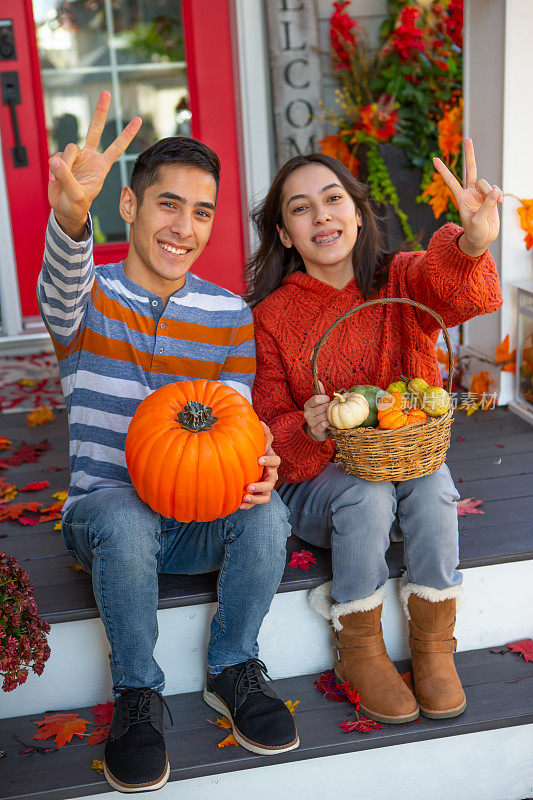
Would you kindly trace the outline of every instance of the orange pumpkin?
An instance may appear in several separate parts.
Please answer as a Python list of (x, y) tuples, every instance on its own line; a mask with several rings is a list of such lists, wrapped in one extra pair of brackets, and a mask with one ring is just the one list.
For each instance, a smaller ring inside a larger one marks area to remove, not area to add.
[(379, 429), (392, 430), (401, 428), (407, 425), (415, 424), (426, 421), (426, 414), (419, 409), (413, 408), (406, 409), (407, 402), (404, 394), (399, 392), (393, 392), (382, 395), (378, 402), (378, 413)]
[(126, 461), (132, 482), (140, 498), (156, 512), (183, 522), (197, 521), (202, 522), (224, 517), (236, 511), (241, 505), (245, 487), (261, 478), (263, 469), (258, 463), (258, 458), (265, 453), (265, 437), (260, 422), (250, 403), (234, 389), (216, 381), (197, 380), (171, 383), (155, 391), (139, 405), (129, 425), (125, 449)]

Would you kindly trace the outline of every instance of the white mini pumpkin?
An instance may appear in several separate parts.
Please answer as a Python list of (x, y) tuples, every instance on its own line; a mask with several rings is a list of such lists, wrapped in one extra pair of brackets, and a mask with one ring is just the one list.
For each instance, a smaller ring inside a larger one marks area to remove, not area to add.
[(334, 399), (330, 402), (327, 412), (327, 417), (330, 424), (337, 429), (344, 430), (357, 427), (367, 419), (370, 410), (368, 402), (365, 397), (360, 394), (353, 392), (334, 392)]

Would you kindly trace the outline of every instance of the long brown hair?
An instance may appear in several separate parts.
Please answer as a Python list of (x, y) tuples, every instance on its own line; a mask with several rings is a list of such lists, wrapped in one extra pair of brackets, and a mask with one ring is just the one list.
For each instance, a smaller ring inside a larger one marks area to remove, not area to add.
[(246, 301), (253, 307), (280, 286), (284, 277), (296, 271), (305, 271), (303, 260), (295, 247), (288, 249), (283, 245), (278, 234), (277, 225), (282, 226), (282, 193), (285, 182), (289, 175), (301, 166), (318, 163), (327, 167), (335, 174), (353, 200), (362, 218), (362, 226), (359, 231), (352, 255), (355, 278), (363, 297), (367, 298), (386, 284), (388, 277), (388, 267), (396, 251), (388, 251), (385, 247), (383, 235), (376, 212), (372, 205), (367, 185), (359, 181), (338, 161), (324, 154), (314, 153), (307, 155), (297, 155), (285, 163), (278, 172), (265, 199), (252, 212), (251, 217), (260, 239), (259, 244), (249, 263), (245, 265), (247, 284)]

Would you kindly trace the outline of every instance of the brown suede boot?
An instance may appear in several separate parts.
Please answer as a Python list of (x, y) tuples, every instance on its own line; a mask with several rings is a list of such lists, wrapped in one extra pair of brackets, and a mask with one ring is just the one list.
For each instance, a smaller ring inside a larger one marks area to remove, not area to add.
[(332, 606), (332, 616), (336, 640), (334, 651), (337, 661), (335, 673), (340, 684), (347, 682), (351, 689), (357, 688), (360, 698), (360, 710), (366, 716), (380, 722), (389, 723), (401, 723), (413, 721), (420, 715), (418, 705), (412, 693), (398, 673), (387, 653), (383, 639), (381, 621), (382, 604), (369, 610), (349, 612), (335, 617), (334, 612), (339, 606)]
[(415, 694), (420, 706), (420, 713), (427, 717), (438, 719), (457, 716), (463, 712), (466, 706), (466, 698), (454, 663), (453, 654), (456, 648), (454, 633), (456, 602), (455, 598), (432, 602), (411, 593), (408, 599), (410, 642)]

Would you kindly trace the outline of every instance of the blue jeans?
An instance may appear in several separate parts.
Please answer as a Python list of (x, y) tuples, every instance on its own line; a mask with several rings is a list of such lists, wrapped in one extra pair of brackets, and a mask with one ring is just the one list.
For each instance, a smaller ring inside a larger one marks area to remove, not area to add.
[(389, 545), (389, 533), (397, 515), (404, 537), (404, 555), (408, 581), (438, 589), (462, 584), (462, 575), (456, 568), (459, 563), (457, 501), (459, 497), (446, 464), (429, 476), (398, 482), (367, 481), (348, 474), (339, 466), (330, 462), (316, 478), (297, 484), (284, 484), (278, 489), (280, 496), (289, 508), (293, 532), (305, 541), (320, 547), (331, 547), (333, 574), (331, 596), (338, 604), (366, 598), (387, 581), (389, 572), (385, 556)]
[(139, 499), (133, 487), (94, 490), (68, 508), (62, 523), (62, 533), (68, 551), (92, 576), (94, 594), (111, 648), (111, 669), (114, 693), (118, 693), (126, 687), (163, 689), (165, 676), (153, 656), (157, 635), (158, 573), (197, 574), (218, 570), (218, 608), (212, 620), (207, 658), (209, 671), (218, 673), (228, 666), (256, 657), (258, 653), (257, 635), (281, 580), (286, 560), (286, 540), (290, 532), (287, 509), (274, 491), (269, 503), (246, 510), (239, 510), (225, 518), (206, 523), (181, 523), (155, 513)]

